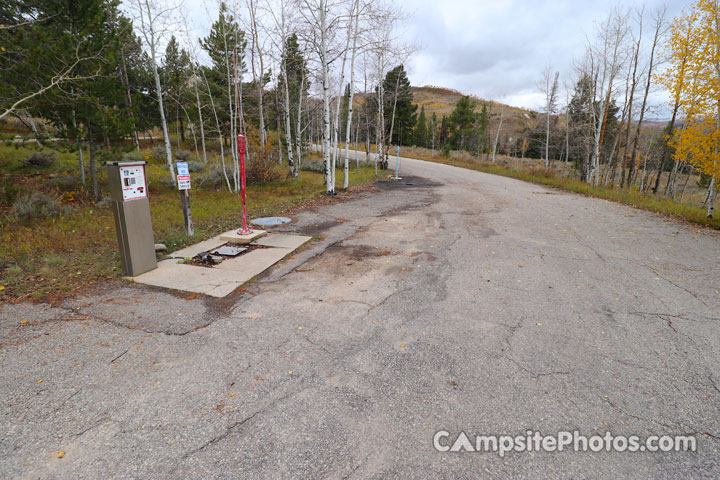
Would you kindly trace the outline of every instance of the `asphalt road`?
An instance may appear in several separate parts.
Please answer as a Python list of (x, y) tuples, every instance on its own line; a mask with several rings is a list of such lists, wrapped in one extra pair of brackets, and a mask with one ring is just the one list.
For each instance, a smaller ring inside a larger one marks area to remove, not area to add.
[[(492, 478), (505, 477), (602, 478), (718, 478), (720, 470), (720, 234), (610, 202), (547, 189), (507, 178), (405, 159), (400, 182), (381, 181), (376, 192), (300, 214), (286, 230), (323, 237), (246, 287), (251, 292), (216, 301), (131, 285), (116, 286), (56, 307), (23, 305), (0, 307), (0, 478)], [(584, 435), (692, 435), (698, 452), (512, 452), (502, 457), (496, 453), (440, 452), (433, 447), (434, 433), (447, 430), (450, 443), (459, 435), (525, 435), (528, 430), (548, 435), (575, 430)]]

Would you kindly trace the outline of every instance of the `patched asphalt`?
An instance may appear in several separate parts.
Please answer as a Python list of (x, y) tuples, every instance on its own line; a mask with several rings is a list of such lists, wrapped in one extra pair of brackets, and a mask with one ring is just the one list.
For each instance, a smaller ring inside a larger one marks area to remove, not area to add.
[[(720, 472), (720, 238), (717, 232), (610, 202), (552, 190), (519, 181), (448, 166), (403, 159), (400, 182), (382, 179), (374, 192), (364, 192), (355, 199), (297, 213), (292, 224), (274, 229), (319, 237), (230, 297), (214, 299), (122, 283), (54, 306), (25, 304), (0, 306), (0, 430), (0, 476), (4, 478), (472, 478), (484, 477), (635, 478), (717, 478)], [(699, 451), (662, 453), (575, 452), (443, 453), (433, 448), (433, 435), (441, 429), (451, 433), (523, 435), (528, 429), (546, 434), (576, 430), (583, 434), (692, 435)]]

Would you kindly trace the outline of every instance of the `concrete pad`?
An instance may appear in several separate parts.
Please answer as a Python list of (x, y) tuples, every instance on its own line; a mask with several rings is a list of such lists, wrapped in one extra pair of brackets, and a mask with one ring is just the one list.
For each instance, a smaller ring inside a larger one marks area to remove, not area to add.
[(200, 253), (209, 251), (217, 248), (227, 242), (221, 240), (220, 235), (218, 235), (202, 242), (192, 245), (172, 253), (170, 256), (187, 258), (191, 258)]
[(219, 270), (215, 268), (203, 267), (176, 263), (180, 260), (167, 260), (158, 263), (158, 268), (154, 270), (130, 279), (138, 283), (172, 289), (204, 294), (215, 297), (223, 297), (227, 295), (252, 277), (252, 275), (248, 276), (236, 271)]
[(283, 259), (287, 255), (291, 253), (293, 249), (277, 248), (261, 249), (253, 250), (235, 258), (228, 259), (212, 268), (221, 270), (237, 272), (244, 274), (250, 275), (251, 278)]
[(312, 237), (306, 236), (286, 234), (275, 234), (273, 233), (255, 242), (255, 244), (264, 246), (273, 247), (296, 249), (312, 239)]
[[(157, 269), (129, 279), (138, 283), (218, 297), (224, 297), (241, 285), (264, 271), (282, 259), (311, 238), (306, 236), (281, 234), (273, 234), (262, 239), (264, 246), (269, 247), (251, 251), (234, 258), (228, 259), (213, 267), (205, 267), (183, 264), (182, 260), (172, 259), (160, 261)], [(218, 236), (173, 253), (172, 257), (192, 257), (201, 252), (212, 250), (227, 242)]]
[(246, 244), (250, 243), (267, 234), (268, 233), (262, 230), (253, 229), (251, 233), (244, 235), (240, 235), (237, 230), (230, 231), (220, 235), (220, 239), (224, 242), (239, 244)]

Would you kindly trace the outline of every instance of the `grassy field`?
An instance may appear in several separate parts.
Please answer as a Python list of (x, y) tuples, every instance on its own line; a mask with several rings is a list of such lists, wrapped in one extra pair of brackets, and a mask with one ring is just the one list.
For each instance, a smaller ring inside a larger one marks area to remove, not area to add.
[[(78, 179), (77, 154), (72, 152), (58, 153), (56, 162), (48, 168), (28, 168), (21, 163), (37, 147), (6, 145), (0, 147), (0, 268), (0, 301), (23, 299), (50, 300), (70, 294), (86, 286), (118, 279), (121, 275), (113, 217), (107, 202), (93, 203), (88, 187), (82, 187)], [(168, 171), (158, 162), (148, 164), (150, 204), (156, 243), (167, 244), (168, 252), (213, 236), (238, 226), (241, 221), (241, 204), (239, 195), (231, 193), (221, 186), (201, 187), (198, 180), (204, 173), (192, 173), (193, 187), (190, 194), (195, 233), (191, 239), (185, 236), (179, 195), (170, 182)], [(324, 180), (321, 174), (302, 170), (299, 178), (286, 178), (286, 168), (277, 166), (281, 174), (278, 180), (248, 186), (248, 214), (249, 218), (281, 214), (323, 194)], [(33, 191), (41, 192), (60, 201), (65, 212), (57, 215), (22, 221), (15, 218), (13, 204), (22, 194)], [(376, 178), (372, 169), (363, 167), (358, 175), (351, 170), (351, 186), (373, 182)], [(105, 167), (98, 167), (101, 190), (107, 192)], [(144, 157), (151, 158), (149, 150), (144, 150)]]

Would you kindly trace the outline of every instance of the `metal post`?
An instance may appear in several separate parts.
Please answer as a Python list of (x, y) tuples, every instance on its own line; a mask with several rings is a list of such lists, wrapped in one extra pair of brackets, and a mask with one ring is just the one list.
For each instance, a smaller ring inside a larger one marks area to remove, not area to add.
[(252, 233), (252, 229), (249, 229), (247, 225), (246, 202), (246, 185), (245, 162), (245, 154), (246, 148), (245, 141), (245, 137), (242, 133), (237, 135), (237, 146), (240, 159), (241, 190), (242, 206), (242, 228), (238, 230), (238, 234), (245, 235)]
[(402, 123), (400, 123), (399, 139), (398, 143), (396, 147), (397, 148), (396, 153), (397, 151), (396, 162), (396, 170), (394, 178), (395, 180), (399, 180), (400, 157), (399, 152), (400, 154), (400, 145), (402, 137)]

